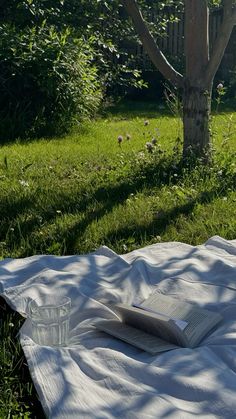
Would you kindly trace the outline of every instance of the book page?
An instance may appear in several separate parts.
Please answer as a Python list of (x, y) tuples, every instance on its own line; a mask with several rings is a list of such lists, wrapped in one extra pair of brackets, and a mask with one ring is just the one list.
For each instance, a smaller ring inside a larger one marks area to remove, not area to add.
[(140, 306), (149, 310), (151, 309), (154, 311), (163, 312), (163, 314), (187, 323), (187, 326), (182, 329), (182, 331), (185, 336), (187, 340), (187, 345), (191, 347), (197, 345), (207, 332), (217, 324), (223, 318), (220, 314), (210, 311), (189, 303), (172, 298), (157, 292), (154, 292), (148, 299), (143, 302)]
[(128, 325), (144, 331), (144, 332), (152, 334), (159, 337), (164, 340), (181, 346), (185, 346), (185, 338), (182, 334), (180, 329), (179, 329), (170, 317), (158, 313), (158, 314), (124, 304), (116, 304), (114, 307), (115, 312), (120, 314), (122, 322), (128, 324)]
[(148, 352), (154, 355), (166, 351), (178, 348), (178, 346), (174, 345), (163, 340), (153, 335), (146, 333), (141, 330), (135, 328), (121, 322), (117, 320), (103, 320), (95, 323), (96, 328), (124, 341), (132, 345)]
[[(167, 315), (152, 309), (148, 307), (145, 307), (145, 308), (146, 311), (150, 312), (164, 316), (169, 319), (173, 320), (176, 325), (182, 330), (184, 330), (187, 326), (188, 325), (187, 321), (181, 320), (172, 316), (171, 317)], [(133, 304), (132, 307), (139, 308), (143, 309), (144, 307), (145, 306), (143, 306), (139, 304)]]

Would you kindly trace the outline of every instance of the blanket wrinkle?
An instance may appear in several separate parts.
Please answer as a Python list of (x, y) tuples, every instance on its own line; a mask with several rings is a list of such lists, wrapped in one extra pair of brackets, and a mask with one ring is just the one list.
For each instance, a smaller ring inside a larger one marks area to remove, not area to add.
[[(58, 348), (37, 345), (33, 340), (30, 320), (26, 319), (20, 331), (20, 339), (28, 364), (31, 376), (46, 415), (53, 419), (141, 419), (145, 418), (191, 419), (199, 416), (203, 419), (233, 419), (236, 409), (236, 312), (235, 308), (236, 274), (236, 240), (229, 241), (215, 235), (204, 244), (197, 246), (176, 242), (154, 244), (120, 256), (104, 245), (87, 255), (56, 256), (50, 255), (38, 255), (21, 259), (6, 259), (0, 262), (0, 294), (14, 310), (27, 315), (27, 306), (30, 299), (39, 298), (42, 303), (47, 295), (69, 296), (73, 301), (70, 321), (70, 338), (68, 347)], [(154, 290), (181, 300), (199, 305), (222, 314), (224, 320), (194, 349), (180, 348), (154, 356), (99, 331), (93, 326), (97, 318), (111, 318), (115, 315), (105, 305), (110, 302), (122, 302), (130, 304), (144, 301)]]

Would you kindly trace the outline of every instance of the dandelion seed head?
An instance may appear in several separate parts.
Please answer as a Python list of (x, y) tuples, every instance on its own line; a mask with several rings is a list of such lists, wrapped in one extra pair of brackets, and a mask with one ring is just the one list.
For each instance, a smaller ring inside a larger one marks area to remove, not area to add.
[(150, 151), (150, 153), (153, 152), (154, 146), (151, 142), (147, 142), (145, 145), (145, 146), (149, 153)]
[(117, 139), (119, 146), (121, 144), (123, 140), (123, 136), (121, 135), (119, 135)]

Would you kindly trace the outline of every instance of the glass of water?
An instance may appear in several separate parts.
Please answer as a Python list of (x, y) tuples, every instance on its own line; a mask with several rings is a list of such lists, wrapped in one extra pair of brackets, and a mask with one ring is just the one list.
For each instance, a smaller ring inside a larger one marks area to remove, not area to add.
[(37, 300), (31, 300), (29, 304), (29, 316), (31, 320), (32, 330), (32, 337), (34, 341), (40, 345), (53, 346), (67, 346), (69, 335), (69, 324), (71, 305), (71, 299), (68, 297), (46, 297), (43, 303), (42, 303)]

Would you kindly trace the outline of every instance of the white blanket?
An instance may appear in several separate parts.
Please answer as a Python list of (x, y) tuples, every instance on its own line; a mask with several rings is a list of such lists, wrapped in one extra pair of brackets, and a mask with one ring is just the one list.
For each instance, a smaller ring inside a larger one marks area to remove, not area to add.
[[(88, 255), (63, 257), (49, 256), (35, 256), (23, 259), (6, 259), (0, 262), (0, 293), (12, 308), (26, 314), (29, 298), (42, 298), (47, 295), (71, 296), (73, 306), (70, 325), (71, 329), (70, 344), (65, 348), (41, 347), (32, 341), (30, 322), (26, 320), (20, 332), (20, 339), (37, 392), (47, 416), (54, 419), (113, 418), (193, 418), (197, 417), (231, 419), (235, 417), (236, 407), (236, 241), (228, 241), (216, 236), (197, 247), (175, 242), (152, 245), (122, 256), (117, 255), (105, 246)], [(94, 319), (115, 317), (102, 302), (106, 300), (117, 302), (137, 303), (148, 297), (155, 285), (163, 293), (219, 312), (225, 317), (216, 330), (202, 341), (199, 347), (192, 349), (181, 348), (153, 356), (96, 330), (93, 325)]]

